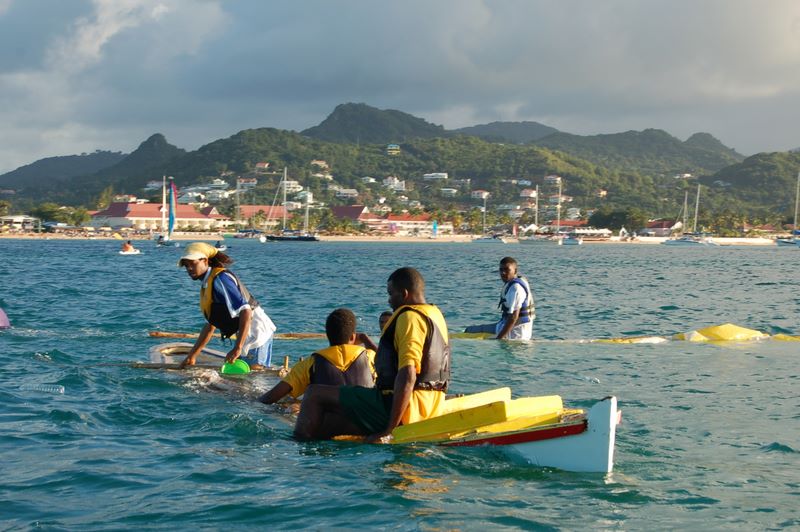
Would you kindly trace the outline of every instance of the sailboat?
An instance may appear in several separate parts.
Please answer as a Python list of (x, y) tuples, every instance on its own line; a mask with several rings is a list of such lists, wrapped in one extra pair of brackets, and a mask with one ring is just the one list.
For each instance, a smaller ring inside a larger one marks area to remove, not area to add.
[(162, 177), (162, 203), (161, 210), (161, 232), (157, 238), (157, 246), (163, 246), (170, 245), (175, 247), (179, 247), (178, 242), (170, 243), (177, 219), (177, 189), (172, 177), (169, 177), (169, 185), (167, 185), (167, 176)]
[(798, 239), (798, 217), (798, 208), (800, 205), (800, 172), (798, 172), (796, 190), (796, 195), (794, 215), (793, 224), (792, 237), (787, 239), (777, 239), (775, 243), (779, 246), (795, 246), (800, 247), (800, 239)]
[(524, 231), (528, 231), (532, 230), (534, 234), (527, 237), (518, 237), (518, 242), (521, 244), (530, 244), (553, 243), (557, 242), (553, 239), (542, 235), (537, 235), (536, 232), (539, 228), (539, 184), (536, 187), (536, 194), (534, 210), (534, 223), (523, 229)]
[[(710, 236), (701, 233), (697, 233), (697, 227), (701, 184), (698, 184), (697, 190), (693, 228), (692, 233), (685, 233), (681, 236), (677, 238), (670, 238), (661, 243), (665, 245), (676, 246), (718, 246), (719, 244), (713, 241)], [(688, 191), (685, 196), (683, 215), (684, 217), (683, 227), (685, 228), (686, 224), (686, 218)]]
[(283, 176), (281, 183), (283, 190), (283, 204), (284, 208), (283, 213), (282, 233), (277, 235), (267, 235), (266, 239), (270, 241), (299, 242), (317, 242), (321, 240), (315, 234), (311, 234), (308, 230), (310, 191), (306, 191), (306, 195), (304, 224), (304, 228), (302, 232), (290, 231), (286, 229), (286, 191), (287, 169), (285, 166)]
[(486, 205), (488, 193), (483, 193), (483, 235), (472, 240), (473, 243), (506, 244), (508, 242), (500, 235), (491, 235), (487, 233), (486, 228)]

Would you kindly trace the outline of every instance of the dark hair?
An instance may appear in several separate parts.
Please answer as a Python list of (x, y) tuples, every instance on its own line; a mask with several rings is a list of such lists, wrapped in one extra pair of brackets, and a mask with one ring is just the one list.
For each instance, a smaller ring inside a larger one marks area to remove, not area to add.
[(234, 260), (223, 252), (218, 251), (214, 256), (209, 258), (208, 261), (209, 266), (213, 268), (221, 267), (223, 268), (228, 266), (234, 262)]
[(421, 274), (415, 269), (411, 267), (404, 267), (396, 270), (389, 276), (388, 281), (392, 283), (395, 288), (402, 290), (408, 290), (409, 293), (424, 294), (425, 288), (425, 281)]
[(326, 335), (331, 346), (345, 344), (349, 342), (350, 338), (356, 331), (356, 316), (351, 310), (344, 308), (338, 308), (330, 313), (327, 317), (325, 327)]
[(519, 265), (518, 264), (516, 260), (512, 257), (508, 256), (503, 258), (502, 258), (500, 262), (500, 265), (508, 265), (512, 264), (515, 266)]
[(387, 318), (392, 316), (393, 315), (393, 311), (390, 311), (386, 310), (388, 311), (384, 311), (379, 315), (379, 319), (382, 318)]

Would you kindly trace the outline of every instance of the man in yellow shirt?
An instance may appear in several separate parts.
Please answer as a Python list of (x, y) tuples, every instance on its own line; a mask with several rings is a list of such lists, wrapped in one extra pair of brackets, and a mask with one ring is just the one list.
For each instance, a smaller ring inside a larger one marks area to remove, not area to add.
[(345, 308), (339, 308), (330, 313), (326, 320), (325, 328), (329, 346), (296, 363), (286, 377), (258, 399), (261, 403), (272, 404), (289, 395), (296, 398), (304, 394), (310, 384), (374, 386), (373, 365), (375, 352), (356, 343), (364, 336), (356, 332), (357, 319), (353, 312)]
[(301, 440), (324, 439), (343, 434), (366, 435), (368, 442), (388, 442), (395, 427), (436, 416), (441, 412), (450, 376), (450, 349), (446, 323), (439, 309), (425, 301), (425, 282), (420, 273), (413, 268), (405, 267), (392, 272), (387, 282), (388, 301), (394, 313), (383, 330), (375, 360), (377, 378), (375, 387), (345, 386), (338, 387), (318, 385), (311, 385), (304, 396), (294, 433)]

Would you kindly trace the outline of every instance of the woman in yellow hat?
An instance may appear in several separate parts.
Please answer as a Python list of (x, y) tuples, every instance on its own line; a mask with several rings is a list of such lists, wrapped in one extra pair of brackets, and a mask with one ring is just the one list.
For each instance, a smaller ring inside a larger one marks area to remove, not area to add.
[(227, 354), (226, 361), (231, 363), (241, 356), (250, 361), (251, 369), (260, 369), (271, 364), (273, 338), (276, 327), (264, 310), (237, 276), (226, 268), (234, 262), (230, 257), (209, 244), (201, 242), (194, 242), (185, 247), (184, 253), (178, 262), (178, 266), (185, 268), (191, 278), (202, 282), (200, 292), (200, 307), (207, 322), (190, 352), (181, 364), (182, 367), (194, 365), (197, 356), (210, 340), (216, 329), (220, 330), (223, 339), (236, 335), (233, 347)]

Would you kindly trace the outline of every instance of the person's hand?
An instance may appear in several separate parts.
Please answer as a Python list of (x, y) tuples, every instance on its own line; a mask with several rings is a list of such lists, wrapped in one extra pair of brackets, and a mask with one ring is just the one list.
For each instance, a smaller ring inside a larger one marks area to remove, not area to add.
[(378, 433), (372, 434), (366, 437), (365, 442), (369, 444), (387, 444), (392, 442), (393, 438), (391, 431), (387, 432), (386, 431)]
[(357, 332), (356, 335), (356, 342), (363, 345), (366, 341), (369, 341), (370, 339), (368, 335), (362, 332)]
[(180, 369), (184, 369), (190, 366), (194, 366), (195, 364), (197, 354), (195, 353), (190, 353), (179, 365)]
[(226, 362), (230, 363), (234, 363), (239, 357), (241, 352), (241, 348), (235, 347), (229, 351), (226, 357)]

